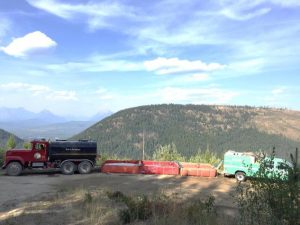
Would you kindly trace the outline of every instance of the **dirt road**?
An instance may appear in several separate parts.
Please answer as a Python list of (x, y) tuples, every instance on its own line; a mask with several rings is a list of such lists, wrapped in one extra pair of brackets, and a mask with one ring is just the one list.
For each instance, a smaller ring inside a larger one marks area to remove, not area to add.
[(74, 189), (82, 187), (93, 190), (99, 188), (114, 191), (121, 191), (128, 194), (140, 193), (141, 194), (153, 194), (161, 191), (175, 193), (188, 200), (199, 196), (205, 198), (212, 194), (216, 199), (216, 205), (222, 207), (230, 209), (235, 207), (232, 197), (236, 186), (236, 183), (234, 179), (220, 177), (214, 178), (188, 177), (160, 175), (135, 175), (94, 173), (87, 175), (83, 175), (77, 174), (69, 176), (53, 172), (46, 173), (27, 173), (18, 177), (0, 176), (0, 213), (12, 209), (22, 202), (29, 202), (33, 199), (37, 199), (50, 193), (54, 193), (64, 188)]

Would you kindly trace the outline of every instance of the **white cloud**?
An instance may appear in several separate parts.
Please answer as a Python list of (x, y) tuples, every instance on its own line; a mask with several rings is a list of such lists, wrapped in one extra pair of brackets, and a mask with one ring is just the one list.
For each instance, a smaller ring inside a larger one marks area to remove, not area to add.
[(46, 66), (46, 68), (53, 71), (58, 73), (69, 72), (103, 72), (116, 71), (120, 72), (129, 71), (138, 71), (143, 70), (143, 66), (141, 63), (118, 59), (110, 59), (106, 57), (96, 56), (97, 57), (92, 57), (86, 60), (87, 61), (77, 62), (71, 62), (59, 64), (50, 64)]
[(181, 73), (199, 71), (211, 71), (223, 69), (225, 66), (218, 63), (211, 63), (207, 64), (203, 62), (200, 60), (193, 61), (185, 60), (181, 60), (177, 58), (164, 58), (160, 57), (153, 60), (145, 61), (144, 64), (145, 68), (149, 71), (154, 71), (158, 74), (160, 75), (177, 73)]
[(300, 6), (300, 1), (298, 0), (262, 0), (262, 2), (268, 2), (284, 7), (295, 7)]
[(44, 85), (15, 82), (16, 83), (11, 82), (13, 83), (0, 84), (0, 90), (11, 92), (15, 92), (22, 96), (20, 93), (27, 93), (32, 97), (40, 97), (44, 98), (48, 100), (72, 101), (74, 101), (78, 100), (78, 99), (75, 91), (57, 90), (55, 90), (49, 87)]
[(289, 96), (287, 92), (288, 88), (283, 86), (279, 87), (277, 87), (272, 89), (264, 99), (267, 105), (272, 106), (278, 106), (282, 105), (283, 102), (286, 102), (286, 98), (287, 100)]
[(203, 73), (196, 73), (194, 74), (180, 74), (180, 76), (176, 76), (168, 78), (166, 81), (162, 82), (159, 83), (158, 87), (173, 86), (192, 85), (198, 83), (206, 82), (212, 79), (212, 78), (209, 74)]
[(74, 91), (51, 91), (46, 97), (46, 98), (50, 100), (69, 101), (77, 101), (78, 99), (76, 95), (76, 92)]
[(286, 87), (278, 87), (280, 88), (276, 88), (271, 91), (272, 95), (278, 95), (284, 93), (286, 89)]
[(16, 38), (7, 46), (5, 47), (1, 47), (1, 50), (7, 54), (16, 57), (25, 57), (35, 52), (51, 48), (56, 46), (57, 44), (56, 42), (43, 33), (39, 31), (34, 31), (36, 32), (29, 33), (22, 37)]
[(169, 103), (182, 103), (205, 104), (222, 104), (230, 102), (234, 97), (238, 95), (238, 93), (233, 91), (227, 90), (222, 89), (214, 87), (210, 88), (183, 88), (167, 87), (158, 92), (160, 93), (159, 94), (162, 98), (164, 102)]
[(128, 19), (135, 17), (135, 13), (133, 9), (127, 5), (120, 3), (122, 2), (112, 1), (90, 2), (86, 3), (78, 4), (63, 3), (57, 0), (27, 0), (28, 3), (34, 7), (68, 20), (76, 20), (82, 22), (82, 21), (86, 22), (91, 30), (93, 30), (105, 27), (113, 27), (114, 23), (111, 21), (119, 18)]
[(235, 20), (248, 20), (253, 18), (262, 16), (269, 13), (274, 5), (281, 7), (299, 7), (300, 5), (300, 1), (298, 0), (255, 0), (251, 1), (245, 0), (237, 0), (233, 2), (234, 1), (228, 0), (219, 0), (220, 5), (224, 7), (220, 10), (220, 14), (225, 16), (228, 18)]
[(254, 11), (248, 12), (248, 13), (236, 11), (232, 9), (228, 8), (221, 10), (220, 13), (225, 16), (231, 19), (236, 20), (247, 20), (264, 15), (270, 12), (271, 10), (271, 8), (264, 8), (258, 9)]
[(51, 91), (52, 90), (48, 87), (43, 85), (30, 84), (26, 83), (16, 82), (17, 83), (12, 83), (0, 84), (0, 88), (4, 90), (13, 91), (13, 90), (18, 91), (28, 91), (32, 93), (33, 95), (34, 96), (47, 93)]
[(199, 74), (192, 74), (191, 76), (187, 76), (186, 79), (186, 80), (190, 81), (194, 82), (193, 81), (197, 82), (195, 81), (204, 81), (209, 79), (209, 75), (208, 74), (204, 74), (203, 73)]
[[(10, 20), (9, 20), (5, 18), (0, 18), (0, 38), (3, 37), (11, 27), (11, 23)], [(1, 43), (1, 39), (0, 39), (0, 43)]]
[(228, 65), (228, 69), (229, 69), (232, 71), (238, 72), (241, 74), (237, 74), (237, 76), (242, 74), (240, 73), (247, 74), (251, 74), (260, 72), (265, 65), (266, 63), (264, 59), (262, 58), (253, 58), (255, 59), (251, 59), (240, 61), (235, 62)]

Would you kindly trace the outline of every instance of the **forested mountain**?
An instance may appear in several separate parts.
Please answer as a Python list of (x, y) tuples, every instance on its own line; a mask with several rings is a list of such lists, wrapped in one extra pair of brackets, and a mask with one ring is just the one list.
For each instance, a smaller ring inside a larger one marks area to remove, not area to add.
[(21, 147), (23, 142), (23, 140), (16, 136), (2, 129), (0, 129), (0, 148), (5, 148), (6, 146), (7, 141), (11, 135), (14, 137), (16, 144), (17, 147)]
[(191, 105), (171, 105), (156, 105), (144, 106), (122, 110), (103, 120), (97, 123), (83, 132), (72, 138), (75, 139), (93, 139), (97, 141), (99, 151), (102, 152), (135, 158), (140, 158), (143, 140), (143, 135), (145, 142), (145, 149), (146, 155), (151, 156), (154, 150), (160, 145), (164, 145), (174, 143), (177, 147), (178, 152), (186, 156), (190, 156), (200, 150), (204, 150), (208, 149), (221, 155), (226, 151), (230, 149), (240, 151), (256, 151), (260, 150), (270, 152), (274, 146), (278, 155), (288, 157), (289, 152), (294, 152), (296, 147), (300, 147), (300, 112), (282, 109), (233, 106)]

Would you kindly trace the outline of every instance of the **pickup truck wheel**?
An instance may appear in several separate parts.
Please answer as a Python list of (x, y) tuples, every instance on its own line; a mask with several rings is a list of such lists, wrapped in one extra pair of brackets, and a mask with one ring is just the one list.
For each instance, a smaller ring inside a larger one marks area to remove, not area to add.
[(16, 176), (20, 175), (23, 169), (22, 165), (18, 162), (13, 162), (9, 163), (9, 164), (6, 169), (7, 174), (10, 176)]
[(76, 169), (76, 167), (74, 163), (69, 161), (68, 162), (64, 162), (61, 166), (61, 172), (66, 175), (70, 175), (74, 174), (74, 173)]
[(78, 170), (80, 174), (86, 174), (90, 173), (92, 169), (92, 165), (91, 163), (87, 161), (85, 161), (81, 162), (78, 166)]
[(235, 175), (236, 180), (240, 182), (244, 182), (246, 179), (246, 174), (243, 172), (236, 172)]

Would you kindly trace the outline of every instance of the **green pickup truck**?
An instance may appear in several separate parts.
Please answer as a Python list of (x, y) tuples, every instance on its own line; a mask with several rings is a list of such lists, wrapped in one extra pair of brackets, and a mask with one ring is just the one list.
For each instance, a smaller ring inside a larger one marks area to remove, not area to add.
[(264, 171), (268, 177), (276, 176), (285, 179), (288, 177), (288, 172), (293, 166), (291, 163), (283, 159), (279, 158), (261, 157), (255, 153), (249, 152), (238, 152), (229, 150), (224, 155), (224, 172), (223, 170), (225, 176), (229, 176), (234, 175), (238, 181), (245, 181), (246, 177), (254, 177), (259, 175), (259, 172), (258, 172), (262, 165), (264, 165)]

